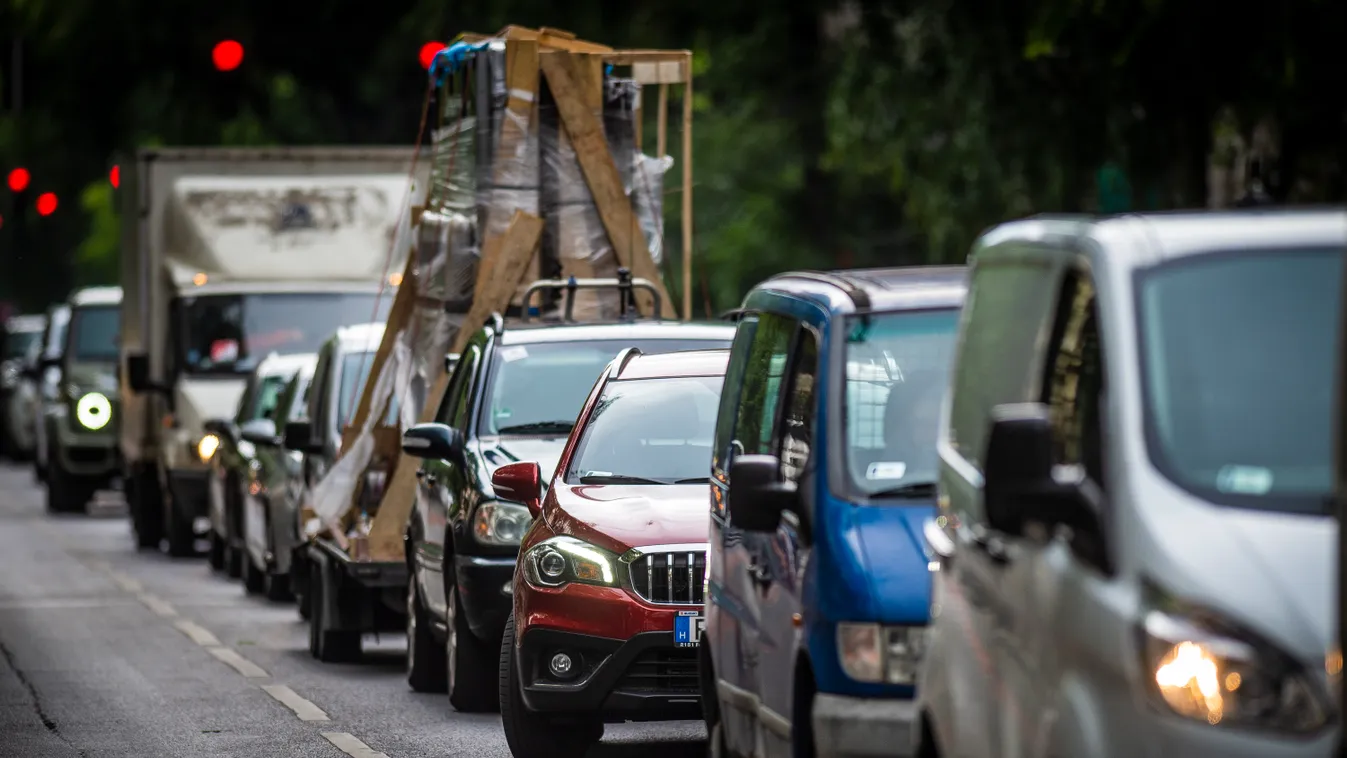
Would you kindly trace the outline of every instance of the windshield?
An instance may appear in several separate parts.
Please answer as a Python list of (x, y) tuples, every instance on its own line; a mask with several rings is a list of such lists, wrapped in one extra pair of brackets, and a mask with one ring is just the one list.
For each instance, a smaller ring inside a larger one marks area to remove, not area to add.
[(253, 405), (251, 419), (269, 419), (276, 420), (276, 411), (281, 395), (284, 391), (288, 379), (283, 376), (271, 376), (263, 379), (257, 390), (255, 401)]
[(1150, 457), (1165, 477), (1209, 501), (1272, 510), (1327, 514), (1333, 485), (1332, 433), (1342, 258), (1341, 248), (1206, 255), (1161, 266), (1138, 276), (1139, 324), (1141, 335), (1147, 441)]
[(311, 375), (302, 375), (292, 378), (289, 398), (289, 405), (285, 412), (281, 422), (286, 423), (303, 419), (307, 409), (307, 393), (312, 380)]
[(389, 293), (378, 299), (379, 310), (375, 311), (376, 293), (328, 292), (231, 295), (215, 295), (181, 298), (178, 342), (180, 347), (182, 367), (187, 373), (246, 374), (271, 352), (292, 353), (317, 352), (321, 346), (339, 327), (351, 324), (385, 320), (393, 299)]
[[(374, 361), (375, 351), (361, 351), (345, 354), (341, 362), (339, 403), (337, 407), (337, 429), (342, 431), (354, 416)], [(397, 404), (395, 396), (388, 406), (388, 412), (384, 422), (388, 426), (397, 422)]]
[(67, 357), (77, 362), (117, 362), (119, 354), (120, 305), (102, 306), (84, 306), (73, 309), (67, 335)]
[(959, 315), (957, 308), (870, 315), (868, 328), (857, 316), (847, 320), (845, 416), (846, 461), (849, 479), (854, 489), (869, 497), (907, 486), (929, 485), (935, 481), (937, 460), (936, 445), (941, 404), (948, 380)]
[(685, 377), (610, 381), (589, 419), (567, 472), (566, 481), (572, 484), (665, 484), (707, 482), (713, 437), (723, 377)]
[(0, 355), (0, 360), (5, 360), (23, 357), (27, 355), (31, 346), (39, 341), (41, 331), (13, 331), (4, 335), (4, 344), (3, 351)]
[(646, 354), (727, 348), (731, 340), (647, 340), (607, 340), (590, 342), (540, 343), (502, 347), (495, 354), (481, 420), (481, 434), (567, 435), (587, 397), (605, 366), (625, 348), (636, 347)]

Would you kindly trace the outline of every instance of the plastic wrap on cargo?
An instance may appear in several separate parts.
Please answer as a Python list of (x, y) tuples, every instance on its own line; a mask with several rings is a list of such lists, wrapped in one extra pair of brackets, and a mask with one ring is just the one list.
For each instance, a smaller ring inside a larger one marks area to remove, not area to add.
[(432, 185), (427, 209), (453, 211), (467, 215), (475, 214), (476, 205), (476, 117), (464, 112), (465, 104), (460, 94), (442, 92), (440, 97), (441, 125), (432, 132), (431, 169)]
[(432, 265), (439, 267), (421, 272), (422, 276), (434, 276), (443, 292), (446, 309), (458, 313), (466, 313), (471, 306), (480, 254), (475, 222), (461, 213), (428, 211), (423, 213), (418, 231), (418, 250), (424, 251), (421, 260), (443, 261)]
[(672, 155), (659, 158), (642, 154), (635, 156), (631, 187), (628, 193), (652, 257), (657, 265), (663, 261), (663, 180), (674, 161)]

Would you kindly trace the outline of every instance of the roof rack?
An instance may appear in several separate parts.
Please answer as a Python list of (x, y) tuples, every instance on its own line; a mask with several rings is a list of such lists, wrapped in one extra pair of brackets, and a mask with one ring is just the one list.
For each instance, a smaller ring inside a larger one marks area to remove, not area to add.
[(567, 294), (562, 322), (574, 323), (575, 294), (582, 289), (619, 289), (619, 320), (633, 320), (639, 317), (639, 311), (635, 305), (633, 293), (636, 288), (648, 291), (654, 300), (652, 312), (658, 314), (662, 306), (662, 297), (658, 287), (651, 281), (641, 278), (633, 278), (629, 269), (619, 267), (616, 278), (578, 278), (538, 280), (532, 283), (525, 292), (521, 302), (520, 322), (530, 321), (530, 304), (535, 294), (547, 290), (564, 290)]
[(801, 272), (791, 272), (780, 275), (775, 279), (798, 279), (831, 285), (841, 289), (851, 300), (858, 311), (864, 312), (870, 310), (871, 302), (868, 293), (844, 277), (832, 273), (812, 271), (805, 271)]

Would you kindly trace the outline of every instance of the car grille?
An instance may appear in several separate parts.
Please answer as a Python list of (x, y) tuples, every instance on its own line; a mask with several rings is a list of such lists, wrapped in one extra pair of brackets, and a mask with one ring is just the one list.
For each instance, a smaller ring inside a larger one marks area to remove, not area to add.
[(644, 693), (699, 694), (699, 672), (696, 648), (647, 649), (631, 663), (614, 689), (621, 691)]
[(651, 603), (674, 605), (701, 605), (705, 603), (704, 593), (706, 570), (706, 554), (704, 550), (647, 553), (630, 562), (630, 575), (632, 587), (638, 596)]

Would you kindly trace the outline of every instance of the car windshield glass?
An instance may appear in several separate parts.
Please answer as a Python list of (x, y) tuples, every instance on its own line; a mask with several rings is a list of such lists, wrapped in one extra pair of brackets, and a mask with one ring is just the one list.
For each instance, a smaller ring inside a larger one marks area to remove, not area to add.
[(260, 419), (264, 418), (275, 419), (275, 413), (281, 395), (285, 388), (287, 378), (283, 376), (272, 376), (263, 378), (258, 388), (253, 408), (252, 419)]
[(388, 292), (378, 299), (378, 312), (375, 293), (328, 292), (231, 295), (212, 295), (182, 298), (179, 340), (183, 370), (197, 374), (246, 374), (271, 352), (290, 353), (316, 352), (339, 327), (350, 324), (385, 320), (393, 298)]
[(566, 436), (604, 367), (625, 348), (636, 347), (646, 354), (729, 347), (730, 340), (706, 340), (639, 339), (578, 342), (539, 343), (501, 347), (495, 353), (480, 424), (481, 434)]
[(41, 333), (40, 331), (27, 330), (10, 332), (5, 335), (3, 354), (0, 354), (0, 360), (6, 360), (26, 356), (31, 346), (39, 340)]
[[(372, 367), (375, 351), (359, 351), (345, 354), (342, 359), (339, 383), (340, 388), (338, 405), (336, 409), (338, 429), (344, 429), (354, 415), (360, 401), (364, 386)], [(385, 419), (385, 424), (393, 424), (397, 419), (397, 404), (395, 396), (388, 406), (388, 412)]]
[(105, 306), (82, 306), (73, 309), (69, 326), (67, 352), (72, 360), (82, 362), (116, 362), (119, 355), (119, 345), (118, 340), (120, 321), (120, 307), (116, 305)]
[(908, 486), (934, 483), (937, 463), (936, 445), (940, 409), (949, 374), (959, 315), (957, 308), (875, 314), (864, 320), (855, 316), (847, 320), (845, 407), (845, 453), (848, 475), (854, 489), (867, 496), (901, 492), (922, 493), (921, 489)]
[(680, 377), (610, 381), (598, 401), (584, 429), (565, 480), (573, 484), (662, 484), (706, 482), (709, 471), (712, 441), (723, 377)]
[(1280, 511), (1327, 514), (1333, 485), (1332, 435), (1340, 292), (1343, 250), (1327, 249), (1245, 251), (1194, 256), (1156, 267), (1138, 276), (1138, 311), (1143, 370), (1147, 447), (1156, 467), (1173, 482), (1210, 502)]

